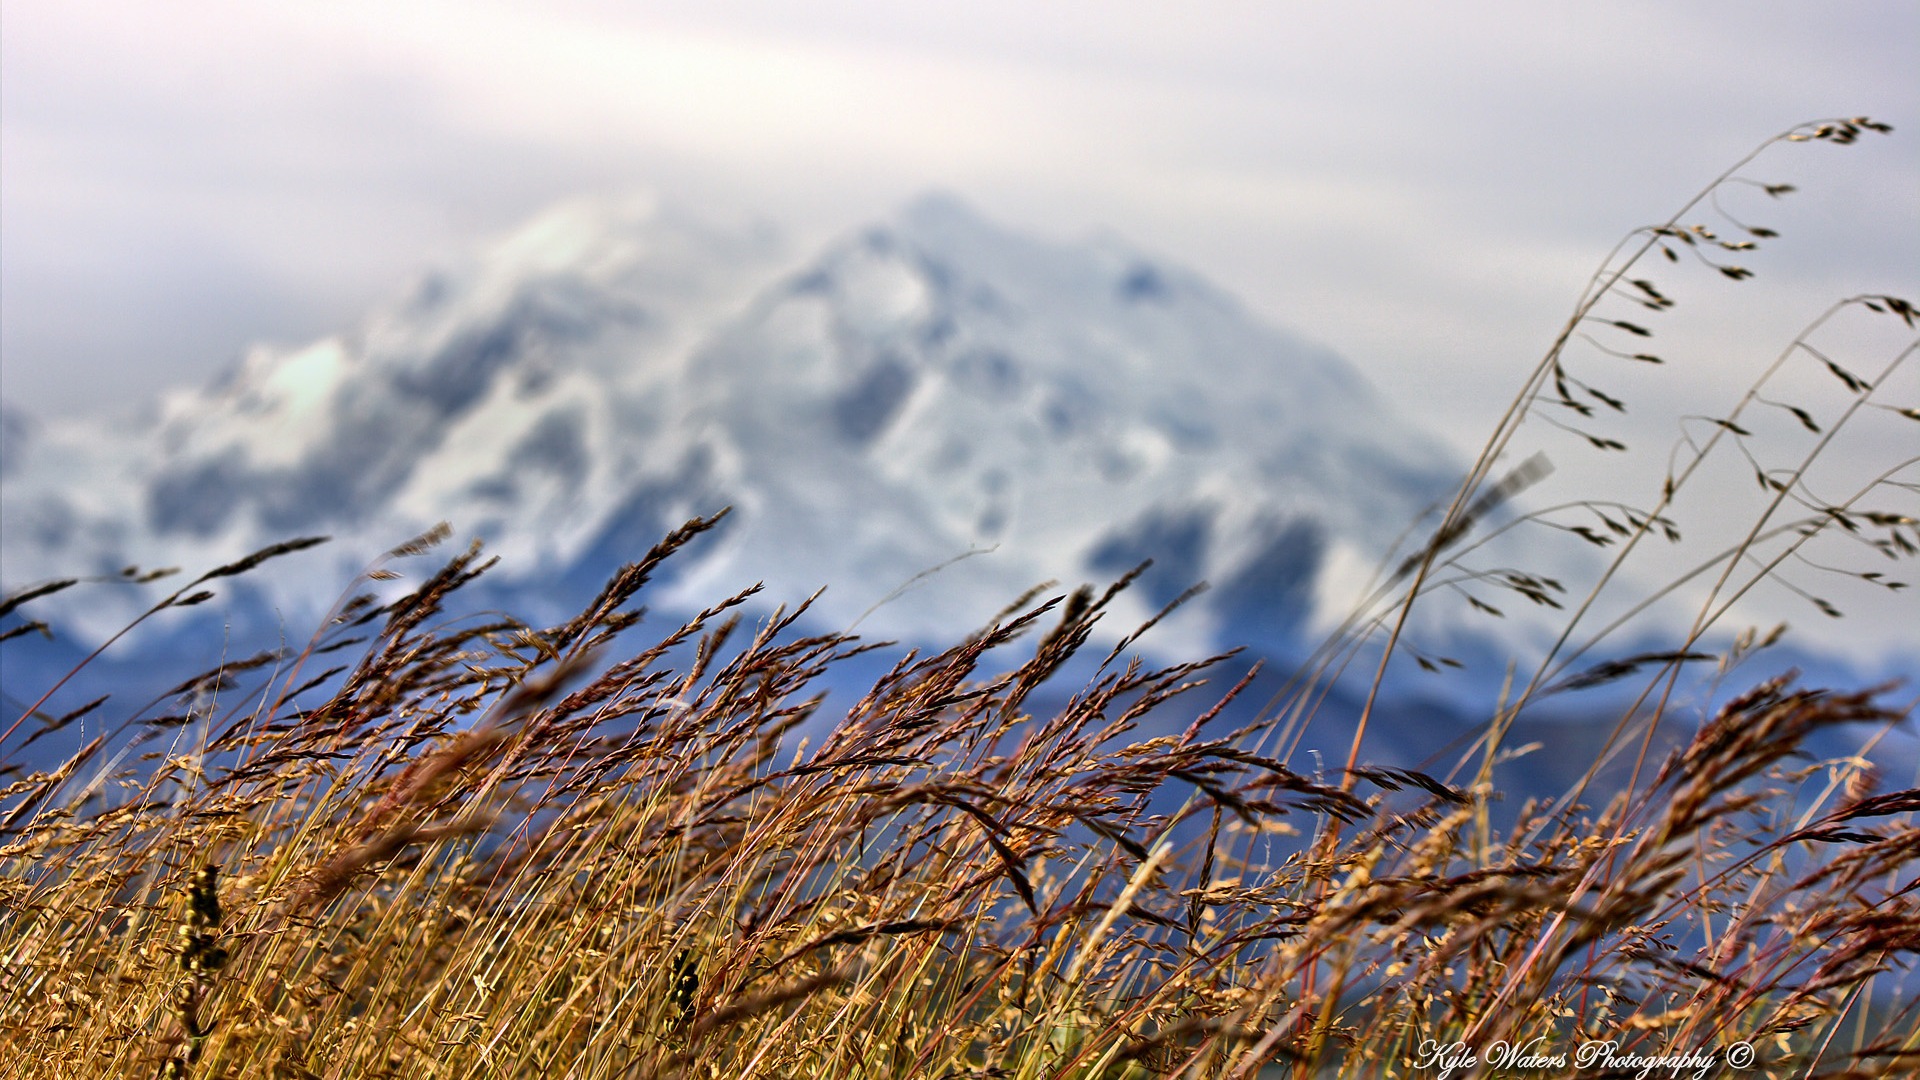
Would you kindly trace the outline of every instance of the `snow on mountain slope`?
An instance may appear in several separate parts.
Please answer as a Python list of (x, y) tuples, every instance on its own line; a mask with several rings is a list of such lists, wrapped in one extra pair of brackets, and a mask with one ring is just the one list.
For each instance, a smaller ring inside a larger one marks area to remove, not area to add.
[[(936, 195), (794, 267), (764, 228), (718, 228), (648, 199), (559, 206), (460, 268), (432, 275), (357, 332), (288, 351), (257, 349), (225, 383), (171, 395), (145, 420), (34, 424), (6, 414), (0, 572), (7, 585), (137, 563), (201, 566), (298, 533), (334, 532), (332, 571), (274, 579), (272, 601), (287, 615), (316, 612), (377, 552), (444, 517), (504, 555), (504, 576), (597, 578), (690, 514), (737, 507), (723, 536), (682, 570), (675, 594), (690, 604), (761, 578), (781, 601), (830, 585), (819, 616), (843, 627), (905, 584), (912, 591), (867, 616), (864, 631), (949, 640), (1039, 580), (1109, 580), (1145, 557), (1158, 563), (1123, 615), (1144, 615), (1202, 577), (1216, 586), (1175, 637), (1284, 639), (1335, 586), (1325, 568), (1366, 566), (1456, 475), (1447, 452), (1392, 413), (1337, 355), (1260, 324), (1206, 282), (1110, 239), (1066, 245), (1015, 235)], [(90, 601), (93, 634), (120, 618)]]
[[(257, 347), (229, 377), (209, 388), (174, 391), (149, 416), (52, 422), (34, 430), (31, 446), (7, 450), (0, 556), (7, 585), (80, 572), (112, 573), (125, 564), (202, 566), (299, 533), (331, 532), (330, 566), (274, 588), (287, 614), (315, 615), (379, 551), (443, 518), (482, 537), (518, 571), (549, 572), (587, 547), (613, 505), (641, 478), (678, 471), (678, 413), (671, 400), (693, 344), (782, 268), (780, 244), (765, 226), (718, 227), (641, 197), (563, 203), (458, 267), (424, 275), (407, 295), (353, 332), (288, 351)], [(85, 609), (104, 629), (124, 616), (95, 597)]]
[(986, 617), (1022, 588), (1040, 580), (1108, 580), (1149, 556), (1157, 561), (1129, 614), (1143, 616), (1201, 578), (1217, 586), (1205, 610), (1240, 636), (1280, 636), (1307, 615), (1328, 550), (1360, 549), (1368, 561), (1452, 480), (1447, 454), (1400, 422), (1337, 355), (1261, 325), (1199, 278), (1112, 241), (1061, 247), (992, 227), (950, 198), (927, 197), (885, 224), (851, 237), (761, 297), (700, 352), (690, 372), (690, 414), (730, 471), (747, 519), (713, 569), (789, 564), (817, 568), (791, 581), (829, 580), (854, 586), (840, 614), (855, 613), (927, 568), (968, 551), (992, 550), (940, 570), (884, 621), (891, 632), (930, 632)]

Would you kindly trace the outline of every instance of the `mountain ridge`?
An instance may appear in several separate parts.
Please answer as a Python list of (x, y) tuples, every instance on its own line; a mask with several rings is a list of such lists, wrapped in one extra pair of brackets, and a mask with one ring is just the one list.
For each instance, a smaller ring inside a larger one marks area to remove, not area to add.
[[(1394, 545), (1458, 483), (1455, 456), (1389, 406), (1339, 354), (1263, 323), (1203, 277), (1109, 235), (1069, 243), (1030, 236), (986, 221), (954, 197), (933, 194), (800, 257), (763, 224), (714, 225), (654, 199), (578, 200), (550, 209), (464, 261), (430, 272), (356, 328), (294, 348), (257, 348), (220, 381), (172, 392), (142, 417), (43, 421), (0, 405), (0, 578), (9, 592), (55, 577), (92, 576), (124, 587), (128, 565), (201, 571), (298, 534), (333, 533), (336, 542), (219, 583), (220, 601), (155, 620), (91, 667), (86, 696), (206, 666), (273, 640), (301, 643), (380, 553), (446, 519), (503, 558), (464, 598), (539, 625), (571, 617), (611, 574), (688, 519), (733, 508), (725, 523), (670, 560), (643, 599), (672, 619), (763, 581), (759, 610), (809, 603), (809, 629), (945, 647), (1042, 582), (1059, 594), (1154, 565), (1111, 605), (1096, 634), (1117, 640), (1203, 580), (1213, 585), (1132, 647), (1177, 662), (1244, 645), (1250, 652), (1222, 669), (1231, 679), (1264, 662), (1257, 705), (1344, 615)], [(1403, 657), (1460, 659), (1469, 670), (1437, 682), (1411, 668), (1391, 677), (1392, 711), (1369, 739), (1418, 758), (1483, 717), (1511, 658), (1539, 645), (1548, 613), (1510, 604), (1497, 638), (1428, 602)], [(13, 642), (0, 657), (13, 686), (48, 687), (93, 646), (130, 624), (153, 598), (135, 587), (74, 589), (33, 603), (59, 640)], [(1316, 714), (1316, 736), (1343, 746), (1362, 699), (1340, 686)], [(1766, 662), (1838, 684), (1837, 658), (1775, 650)], [(1533, 538), (1481, 553), (1497, 562), (1557, 559)], [(1610, 650), (1614, 657), (1671, 648), (1656, 632)], [(373, 581), (374, 592), (397, 596), (402, 583)]]
[[(1294, 636), (1327, 601), (1328, 575), (1369, 563), (1456, 475), (1445, 448), (1401, 419), (1333, 352), (1262, 324), (1205, 279), (1108, 236), (1071, 244), (1031, 237), (988, 222), (952, 195), (932, 194), (800, 261), (763, 225), (716, 226), (653, 198), (572, 201), (547, 211), (467, 261), (430, 273), (355, 330), (292, 349), (256, 349), (220, 384), (168, 394), (149, 423), (37, 422), (8, 410), (4, 571), (9, 587), (58, 574), (231, 557), (299, 531), (344, 533), (330, 567), (345, 580), (390, 543), (445, 518), (489, 542), (510, 578), (578, 571), (690, 516), (736, 506), (733, 524), (670, 589), (684, 603), (763, 577), (789, 602), (829, 584), (820, 616), (846, 624), (909, 582), (915, 594), (868, 617), (876, 631), (921, 639), (985, 617), (1032, 583), (1116, 575), (1146, 557), (1160, 560), (1128, 615), (1140, 617), (1203, 577), (1223, 588), (1167, 645)], [(269, 584), (276, 607), (317, 614), (333, 594)]]

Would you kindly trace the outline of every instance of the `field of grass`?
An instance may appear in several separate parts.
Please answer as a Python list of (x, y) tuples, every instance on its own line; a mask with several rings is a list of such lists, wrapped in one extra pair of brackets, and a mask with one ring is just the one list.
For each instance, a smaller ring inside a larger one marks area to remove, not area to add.
[[(1799, 474), (1759, 468), (1764, 505), (1746, 542), (1704, 563), (1721, 582), (1685, 637), (1658, 651), (1604, 660), (1566, 584), (1517, 571), (1466, 570), (1465, 557), (1531, 475), (1526, 465), (1496, 476), (1523, 418), (1559, 414), (1576, 430), (1610, 396), (1576, 377), (1566, 350), (1586, 327), (1647, 334), (1602, 306), (1626, 297), (1658, 312), (1672, 301), (1630, 268), (1669, 249), (1738, 280), (1734, 241), (1686, 217), (1748, 164), (1742, 162), (1668, 223), (1639, 232), (1603, 268), (1439, 523), (1383, 573), (1384, 584), (1268, 708), (1238, 709), (1216, 658), (1153, 669), (1096, 634), (1118, 588), (1023, 599), (939, 653), (907, 653), (855, 703), (822, 713), (822, 687), (869, 644), (809, 630), (801, 610), (744, 618), (744, 592), (664, 633), (643, 622), (636, 602), (665, 559), (714, 522), (695, 520), (617, 574), (579, 617), (553, 627), (446, 613), (487, 562), (469, 548), (396, 601), (345, 600), (309, 645), (187, 678), (151, 712), (110, 719), (143, 741), (126, 759), (103, 733), (50, 772), (0, 776), (0, 1077), (1149, 1077), (1576, 1075), (1884, 1076), (1920, 1071), (1920, 1000), (1902, 983), (1920, 946), (1920, 791), (1885, 784), (1864, 756), (1806, 759), (1806, 742), (1844, 725), (1864, 746), (1912, 711), (1903, 690), (1810, 689), (1772, 678), (1723, 703), (1670, 755), (1648, 735), (1685, 667), (1735, 661), (1760, 642), (1712, 646), (1723, 603), (1828, 535), (1901, 560), (1920, 552), (1915, 519), (1875, 501), (1914, 490), (1899, 469), (1861, 479), (1852, 499), (1807, 506)], [(1333, 673), (1409, 650), (1407, 612), (1464, 583), (1565, 612), (1564, 633), (1530, 676), (1516, 678), (1453, 774), (1368, 763), (1364, 716), (1343, 767), (1303, 768), (1291, 753)], [(1621, 791), (1582, 784), (1557, 802), (1493, 811), (1509, 725), (1545, 695), (1630, 679), (1643, 682), (1607, 744), (1635, 766)], [(1645, 505), (1587, 504), (1534, 523), (1584, 536), (1619, 566), (1639, 544), (1679, 543), (1675, 508), (1708, 455), (1762, 452), (1750, 412), (1802, 408), (1767, 397), (1769, 371), (1673, 467)], [(1915, 346), (1865, 376), (1818, 352), (1855, 400), (1845, 415), (1801, 418), (1824, 432), (1889, 404), (1876, 396)], [(294, 540), (203, 575), (156, 604), (154, 613), (200, 603), (211, 587), (306, 545)], [(41, 700), (0, 737), (63, 738), (86, 707), (53, 716)], [(1775, 141), (1850, 142), (1883, 127), (1859, 119), (1798, 127)], [(1914, 324), (1911, 304), (1865, 295), (1834, 309)], [(427, 557), (440, 532), (395, 549), (392, 564)], [(6, 600), (17, 620), (63, 582)]]

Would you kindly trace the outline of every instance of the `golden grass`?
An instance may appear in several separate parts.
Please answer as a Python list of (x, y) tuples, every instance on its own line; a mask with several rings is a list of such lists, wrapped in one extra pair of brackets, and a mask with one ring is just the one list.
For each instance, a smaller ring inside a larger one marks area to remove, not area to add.
[[(103, 762), (104, 735), (56, 768), (0, 787), (0, 1077), (1195, 1077), (1436, 1075), (1438, 1050), (1528, 1048), (1527, 1075), (1600, 1075), (1572, 1059), (1580, 1046), (1610, 1042), (1616, 1055), (1755, 1052), (1754, 1076), (1870, 1076), (1920, 1068), (1915, 999), (1898, 985), (1920, 943), (1918, 790), (1883, 791), (1866, 760), (1804, 761), (1807, 739), (1840, 724), (1884, 729), (1908, 713), (1884, 691), (1832, 693), (1769, 680), (1705, 716), (1690, 740), (1593, 808), (1582, 797), (1496, 814), (1503, 729), (1532, 698), (1654, 670), (1647, 693), (1622, 712), (1612, 745), (1632, 753), (1634, 725), (1656, 715), (1712, 620), (1674, 648), (1568, 674), (1552, 658), (1493, 715), (1462, 783), (1361, 762), (1361, 736), (1334, 775), (1302, 775), (1284, 749), (1311, 718), (1326, 678), (1386, 630), (1382, 663), (1402, 645), (1402, 613), (1456, 563), (1453, 552), (1520, 485), (1490, 482), (1508, 422), (1443, 522), (1278, 703), (1238, 729), (1216, 732), (1243, 687), (1208, 683), (1222, 657), (1157, 669), (1085, 648), (1119, 588), (1025, 607), (934, 655), (907, 654), (841, 715), (821, 715), (822, 688), (866, 644), (800, 630), (802, 610), (742, 622), (736, 594), (641, 648), (635, 599), (659, 564), (714, 521), (692, 521), (613, 579), (579, 617), (553, 628), (446, 618), (444, 605), (487, 567), (470, 548), (397, 602), (349, 601), (299, 656), (270, 655), (181, 683), (182, 714), (134, 723), (169, 747), (143, 764)], [(1595, 308), (1585, 300), (1509, 420), (1573, 394), (1559, 352)], [(199, 602), (196, 587), (298, 549), (298, 540), (208, 573), (153, 609)], [(1658, 534), (1680, 477), (1657, 507), (1614, 512), (1621, 538)], [(1841, 120), (1788, 134), (1844, 143), (1877, 125)], [(1520, 595), (1557, 601), (1559, 584), (1522, 574), (1499, 579)], [(261, 684), (236, 706), (227, 681), (250, 670)], [(1041, 691), (1071, 678), (1081, 687), (1057, 707)], [(1863, 520), (1905, 543), (1914, 524)], [(422, 555), (444, 532), (396, 549), (395, 558)], [(1669, 223), (1641, 251), (1676, 242)]]

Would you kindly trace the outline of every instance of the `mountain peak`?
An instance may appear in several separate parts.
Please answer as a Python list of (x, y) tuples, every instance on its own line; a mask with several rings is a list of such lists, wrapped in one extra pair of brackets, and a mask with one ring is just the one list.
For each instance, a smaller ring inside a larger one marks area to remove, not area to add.
[(904, 237), (930, 248), (939, 249), (956, 245), (967, 246), (984, 242), (1000, 244), (1029, 244), (1033, 239), (1018, 234), (987, 216), (971, 203), (955, 193), (942, 189), (934, 189), (922, 193), (902, 205), (891, 217), (893, 227)]
[(659, 198), (648, 191), (604, 199), (576, 198), (550, 207), (499, 241), (486, 256), (489, 262), (522, 275), (581, 269), (603, 250), (620, 246), (658, 223), (662, 212)]
[(951, 190), (938, 188), (925, 191), (907, 201), (900, 209), (897, 215), (901, 220), (918, 225), (937, 227), (944, 224), (955, 224), (974, 227), (987, 225), (986, 219), (966, 200)]
[[(882, 224), (844, 237), (762, 299), (699, 352), (692, 368), (698, 419), (741, 490), (755, 492), (723, 559), (742, 575), (765, 576), (765, 565), (812, 565), (790, 584), (839, 583), (817, 610), (859, 609), (897, 585), (916, 580), (914, 599), (885, 614), (886, 632), (914, 638), (992, 612), (985, 598), (1016, 594), (1035, 580), (1109, 578), (1143, 557), (1161, 561), (1135, 600), (1174, 595), (1201, 577), (1234, 585), (1238, 604), (1215, 607), (1241, 634), (1284, 635), (1307, 615), (1326, 560), (1358, 549), (1354, 562), (1371, 563), (1375, 536), (1395, 536), (1451, 478), (1444, 450), (1394, 417), (1338, 355), (1256, 322), (1193, 274), (1111, 240), (1063, 244), (992, 224), (955, 196), (936, 192), (911, 201)], [(928, 580), (917, 574), (969, 554)]]
[[(1298, 625), (1328, 564), (1396, 533), (1448, 478), (1445, 452), (1393, 417), (1336, 354), (1255, 322), (1197, 276), (1111, 240), (1061, 243), (993, 223), (953, 194), (933, 191), (791, 272), (764, 226), (712, 224), (651, 195), (567, 201), (420, 284), (361, 328), (296, 350), (257, 350), (231, 385), (178, 396), (152, 430), (37, 432), (23, 468), (6, 448), (5, 574), (10, 582), (127, 563), (196, 564), (312, 530), (355, 538), (332, 548), (343, 579), (396, 540), (446, 518), (506, 556), (505, 575), (592, 581), (692, 514), (737, 507), (726, 534), (687, 571), (689, 590), (729, 588), (767, 578), (781, 601), (833, 586), (815, 613), (843, 624), (909, 581), (915, 593), (868, 620), (868, 630), (921, 639), (985, 617), (1036, 581), (1110, 578), (1132, 559), (1161, 559), (1135, 605), (1176, 593), (1201, 577), (1232, 586), (1235, 602), (1210, 609), (1237, 639)], [(274, 598), (287, 610), (314, 610), (326, 596)], [(98, 490), (75, 490), (73, 477), (113, 478)]]

